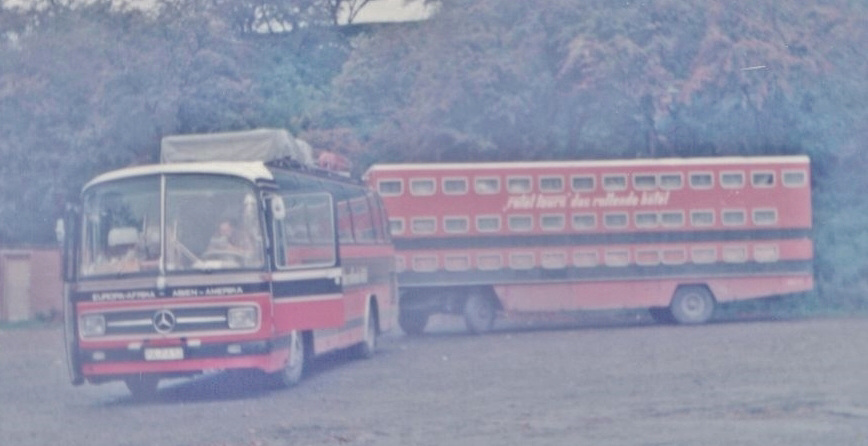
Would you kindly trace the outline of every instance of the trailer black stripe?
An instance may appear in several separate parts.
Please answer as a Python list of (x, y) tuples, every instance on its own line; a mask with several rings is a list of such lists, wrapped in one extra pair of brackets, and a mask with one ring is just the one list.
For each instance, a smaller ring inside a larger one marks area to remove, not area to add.
[(523, 270), (517, 270), (505, 268), (493, 271), (444, 271), (424, 272), (406, 271), (399, 273), (399, 282), (402, 287), (415, 286), (430, 287), (456, 285), (525, 284), (529, 283), (584, 282), (608, 280), (633, 280), (677, 278), (682, 279), (694, 277), (706, 279), (710, 277), (754, 277), (778, 275), (811, 275), (813, 271), (812, 260), (799, 260), (768, 263), (749, 262), (734, 264), (719, 263), (704, 265), (691, 264), (647, 266), (631, 265), (619, 267), (599, 266), (586, 268), (570, 267), (555, 269), (538, 268)]
[(751, 230), (687, 231), (668, 231), (589, 234), (537, 234), (519, 235), (515, 234), (482, 236), (478, 235), (443, 237), (397, 238), (393, 242), (399, 251), (435, 249), (479, 249), (490, 248), (568, 246), (607, 245), (709, 242), (753, 241), (768, 240), (787, 240), (810, 239), (811, 229), (755, 229)]

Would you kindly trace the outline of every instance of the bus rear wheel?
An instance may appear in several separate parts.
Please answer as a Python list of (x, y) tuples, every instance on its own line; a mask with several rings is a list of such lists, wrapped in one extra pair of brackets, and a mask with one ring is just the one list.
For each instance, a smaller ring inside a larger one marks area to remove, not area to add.
[(479, 292), (471, 292), (467, 299), (464, 309), (464, 316), (467, 329), (472, 333), (477, 334), (486, 333), (492, 329), (497, 310), (494, 300)]
[(159, 378), (152, 375), (140, 374), (125, 378), (124, 382), (134, 399), (139, 400), (151, 400), (155, 398), (157, 394), (157, 390), (159, 382)]
[(670, 305), (670, 309), (672, 316), (678, 323), (687, 325), (700, 324), (707, 322), (712, 316), (715, 306), (715, 300), (711, 292), (705, 286), (685, 286), (677, 288)]

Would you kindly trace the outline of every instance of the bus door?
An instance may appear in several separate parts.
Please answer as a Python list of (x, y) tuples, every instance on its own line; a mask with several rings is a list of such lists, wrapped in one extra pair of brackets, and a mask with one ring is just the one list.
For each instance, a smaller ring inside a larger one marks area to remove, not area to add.
[(274, 298), (274, 325), (278, 332), (342, 327), (346, 323), (341, 278), (341, 269), (339, 264), (332, 195), (324, 192), (306, 193), (282, 192), (271, 197), (269, 206), (273, 247), (272, 252), (273, 270), (272, 291)]
[(73, 384), (81, 385), (84, 381), (78, 354), (77, 329), (77, 316), (75, 312), (75, 303), (73, 299), (73, 291), (77, 261), (78, 223), (81, 215), (77, 207), (69, 206), (63, 219), (58, 220), (56, 230), (57, 238), (62, 250), (61, 254), (63, 287), (62, 295), (63, 301), (64, 333), (64, 341), (67, 364), (70, 379)]

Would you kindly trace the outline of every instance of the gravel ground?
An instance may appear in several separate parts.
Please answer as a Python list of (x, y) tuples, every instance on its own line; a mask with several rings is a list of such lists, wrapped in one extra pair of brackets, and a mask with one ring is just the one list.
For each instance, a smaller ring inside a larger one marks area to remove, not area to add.
[(713, 323), (699, 327), (659, 326), (640, 317), (502, 324), (496, 332), (481, 336), (465, 335), (460, 321), (446, 318), (433, 320), (431, 333), (421, 337), (405, 337), (396, 332), (382, 337), (379, 353), (371, 360), (350, 360), (337, 353), (317, 360), (299, 387), (276, 391), (265, 390), (250, 376), (222, 373), (164, 383), (155, 402), (134, 402), (122, 384), (74, 387), (67, 382), (60, 327), (0, 330), (0, 445), (377, 445), (527, 445), (868, 445), (868, 318)]

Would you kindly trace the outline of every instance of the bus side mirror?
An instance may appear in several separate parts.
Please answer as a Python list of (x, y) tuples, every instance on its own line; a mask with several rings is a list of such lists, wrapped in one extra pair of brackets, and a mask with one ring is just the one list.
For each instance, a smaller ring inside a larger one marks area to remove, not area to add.
[(271, 210), (272, 216), (274, 220), (283, 220), (286, 216), (286, 211), (285, 204), (282, 197), (278, 196), (273, 196), (270, 201), (271, 205)]
[(56, 222), (55, 229), (55, 233), (58, 245), (62, 247), (64, 245), (66, 232), (63, 218), (59, 218)]
[(77, 223), (80, 218), (80, 212), (76, 206), (69, 205), (67, 208), (64, 218), (58, 220), (55, 227), (55, 234), (61, 247), (62, 276), (65, 281), (70, 282), (75, 279), (76, 261), (76, 251), (77, 251), (75, 234), (77, 230)]

